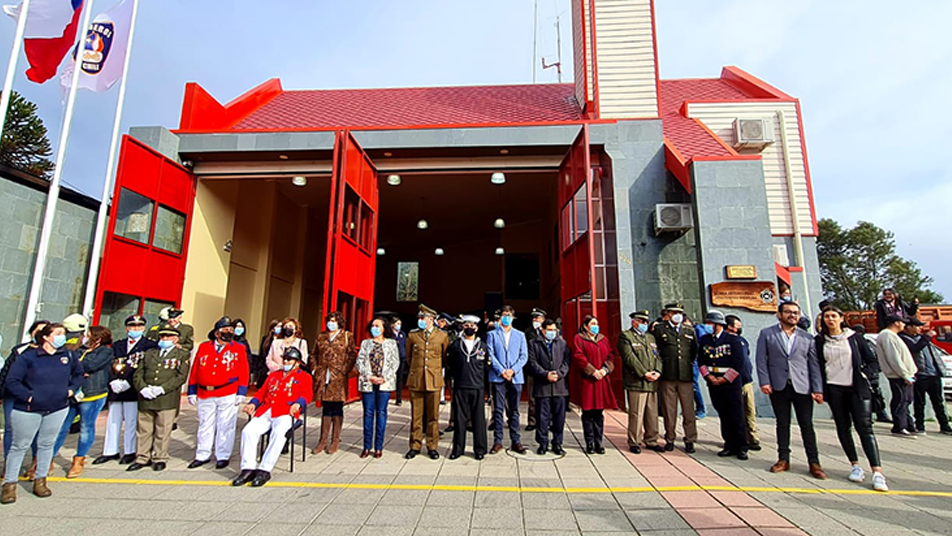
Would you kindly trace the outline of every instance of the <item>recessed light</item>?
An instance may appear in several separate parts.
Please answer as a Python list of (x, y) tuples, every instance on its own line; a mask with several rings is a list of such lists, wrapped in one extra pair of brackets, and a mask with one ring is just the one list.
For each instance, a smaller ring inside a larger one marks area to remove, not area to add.
[(385, 152), (382, 154), (386, 157), (392, 157), (393, 155), (393, 153), (389, 152)]
[(506, 155), (504, 154), (509, 154), (509, 150), (507, 149), (502, 149), (500, 150), (500, 154)]
[(288, 155), (282, 154), (280, 154), (279, 157), (279, 159), (284, 160), (288, 160)]
[(443, 256), (444, 254), (444, 250), (441, 248), (436, 248), (434, 253), (438, 256)]
[(307, 182), (307, 178), (303, 176), (297, 176), (293, 177), (292, 182), (295, 186), (301, 187), (306, 186)]
[(421, 230), (425, 230), (428, 229), (428, 222), (424, 219), (422, 219), (417, 222), (417, 228)]
[(494, 222), (494, 227), (498, 229), (501, 229), (505, 227), (505, 221), (501, 218), (497, 218)]
[(495, 254), (500, 256), (505, 254), (505, 252), (504, 248), (500, 247), (499, 247), (495, 249)]
[(386, 254), (386, 252), (384, 248), (378, 248), (376, 252), (378, 256), (382, 256)]
[(496, 172), (491, 175), (491, 180), (492, 184), (501, 185), (506, 182), (506, 178), (504, 173), (500, 172)]
[(387, 184), (393, 186), (398, 186), (401, 184), (402, 180), (399, 174), (392, 174), (387, 177)]

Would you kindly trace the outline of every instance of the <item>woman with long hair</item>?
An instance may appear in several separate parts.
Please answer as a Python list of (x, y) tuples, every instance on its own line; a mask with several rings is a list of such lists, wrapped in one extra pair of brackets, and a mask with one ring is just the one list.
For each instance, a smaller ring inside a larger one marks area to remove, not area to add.
[(573, 345), (572, 367), (575, 377), (572, 381), (577, 382), (580, 406), (582, 410), (582, 422), (587, 454), (605, 454), (603, 445), (604, 420), (603, 409), (613, 408), (617, 405), (611, 388), (609, 376), (614, 369), (614, 350), (607, 337), (601, 334), (598, 319), (590, 314), (583, 318)]
[(270, 349), (274, 340), (282, 337), (282, 327), (280, 322), (276, 319), (272, 319), (270, 322), (266, 332), (262, 337), (259, 347), (259, 351), (255, 358), (251, 364), (250, 372), (253, 376), (256, 386), (260, 389), (264, 384), (269, 374), (269, 370), (267, 366), (267, 359), (270, 354)]
[(240, 318), (237, 318), (232, 321), (232, 325), (234, 329), (234, 341), (244, 346), (248, 362), (249, 372), (253, 370), (253, 368), (255, 357), (247, 337), (247, 328), (244, 320)]
[(274, 339), (271, 344), (266, 362), (269, 373), (279, 370), (283, 368), (283, 358), (285, 350), (292, 347), (297, 348), (306, 361), (302, 365), (307, 364), (308, 354), (308, 346), (303, 334), (303, 330), (300, 323), (296, 318), (288, 317), (283, 320), (280, 324), (281, 328), (281, 338)]
[(365, 458), (370, 455), (372, 448), (374, 457), (381, 458), (387, 419), (387, 408), (391, 393), (395, 389), (397, 372), (400, 365), (399, 351), (386, 317), (376, 315), (367, 326), (367, 332), (370, 337), (362, 341), (356, 362), (359, 374), (358, 381), (358, 389), (361, 393), (364, 414), (363, 421), (363, 450), (360, 457)]
[[(32, 340), (19, 344), (13, 348), (4, 363), (3, 367), (0, 371), (0, 396), (3, 400), (4, 431), (3, 444), (3, 453), (5, 460), (9, 454), (12, 443), (12, 430), (10, 418), (13, 408), (14, 398), (5, 392), (6, 377), (18, 357), (27, 350), (39, 347), (39, 332), (51, 322), (47, 320), (37, 320), (31, 325), (29, 331)], [(33, 446), (34, 461), (31, 467), (32, 473), (35, 473), (35, 462), (36, 448)], [(33, 476), (28, 476), (31, 481)]]
[(326, 316), (326, 330), (318, 335), (315, 344), (315, 354), (311, 362), (314, 381), (314, 400), (320, 400), (322, 409), (322, 422), (319, 443), (312, 453), (316, 454), (326, 449), (328, 454), (334, 454), (339, 447), (343, 418), (343, 406), (346, 401), (348, 378), (356, 363), (355, 342), (353, 334), (345, 330), (343, 315), (339, 312), (332, 312)]
[(869, 349), (861, 333), (857, 333), (843, 325), (843, 312), (835, 306), (828, 306), (822, 311), (820, 332), (815, 338), (824, 392), (824, 399), (831, 407), (839, 441), (852, 467), (848, 480), (859, 483), (865, 480), (865, 473), (859, 463), (852, 432), (854, 425), (860, 438), (863, 449), (873, 473), (872, 484), (876, 491), (889, 491), (883, 475), (879, 449), (872, 427), (872, 393), (868, 379), (868, 372), (877, 358)]

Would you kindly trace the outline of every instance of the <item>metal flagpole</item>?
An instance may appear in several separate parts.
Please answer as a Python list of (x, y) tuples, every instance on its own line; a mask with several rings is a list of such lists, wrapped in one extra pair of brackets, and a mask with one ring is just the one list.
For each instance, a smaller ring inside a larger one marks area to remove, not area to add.
[(30, 1), (32, 0), (23, 0), (19, 10), (18, 21), (5, 80), (0, 101), (0, 134), (0, 139), (2, 139), (7, 113), (12, 94), (12, 89), (18, 62), (20, 49), (23, 42)]
[(120, 137), (120, 128), (135, 29), (137, 17), (138, 4), (139, 0), (134, 0), (127, 47), (119, 90), (117, 105), (101, 201), (98, 213), (93, 245), (90, 255), (89, 270), (86, 283), (83, 311), (87, 318), (92, 319), (100, 261), (100, 257), (107, 223), (106, 219), (113, 183), (117, 149)]
[(49, 188), (42, 227), (25, 315), (23, 329), (23, 342), (30, 341), (29, 327), (34, 321), (38, 312), (39, 301), (57, 204), (59, 196), (60, 184), (64, 166), (69, 131), (71, 125), (80, 77), (83, 45), (90, 21), (94, 0), (85, 0), (83, 7), (85, 11), (82, 23), (79, 29), (76, 50), (77, 55), (72, 77), (71, 84), (56, 157), (54, 173)]

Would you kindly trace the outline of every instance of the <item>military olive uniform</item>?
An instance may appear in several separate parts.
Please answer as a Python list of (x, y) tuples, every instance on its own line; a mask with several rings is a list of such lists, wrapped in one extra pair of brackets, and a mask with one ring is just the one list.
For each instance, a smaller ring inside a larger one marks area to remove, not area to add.
[(137, 449), (136, 463), (145, 464), (152, 462), (167, 462), (169, 458), (169, 450), (172, 428), (181, 400), (181, 387), (188, 380), (190, 354), (183, 349), (174, 347), (166, 351), (156, 348), (151, 348), (146, 351), (133, 376), (133, 387), (138, 393), (148, 386), (161, 387), (165, 393), (150, 400), (138, 394)]
[(697, 440), (697, 435), (693, 383), (693, 365), (697, 358), (697, 341), (693, 328), (683, 324), (677, 327), (666, 321), (662, 321), (655, 325), (653, 334), (656, 340), (662, 364), (660, 383), (661, 395), (661, 406), (665, 429), (665, 440), (670, 443), (675, 441), (678, 403), (680, 402), (685, 436), (684, 442), (694, 444)]
[(412, 408), (412, 420), (410, 440), (410, 450), (421, 450), (424, 431), (424, 421), (426, 424), (426, 444), (428, 450), (437, 450), (439, 439), (439, 399), (441, 389), (444, 385), (443, 370), (443, 360), (449, 346), (449, 338), (446, 333), (435, 327), (429, 331), (412, 330), (407, 337), (407, 357), (409, 370), (407, 382)]
[(661, 372), (661, 360), (654, 336), (649, 333), (642, 333), (635, 329), (628, 329), (619, 336), (618, 349), (623, 365), (623, 385), (626, 390), (628, 406), (628, 447), (640, 446), (642, 439), (648, 447), (656, 447), (658, 439), (658, 404), (657, 393), (659, 381), (649, 382), (644, 376), (650, 372)]

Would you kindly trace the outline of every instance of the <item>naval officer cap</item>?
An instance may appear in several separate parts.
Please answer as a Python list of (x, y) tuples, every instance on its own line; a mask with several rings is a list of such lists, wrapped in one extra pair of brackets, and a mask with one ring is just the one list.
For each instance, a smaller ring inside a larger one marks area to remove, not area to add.
[(438, 317), (439, 320), (443, 320), (451, 324), (456, 320), (450, 314), (443, 312), (445, 313), (440, 313)]
[(421, 303), (418, 309), (418, 316), (421, 317), (429, 316), (435, 318), (437, 315), (437, 311)]
[(533, 308), (530, 314), (530, 318), (542, 317), (546, 317), (548, 316), (546, 312), (540, 308)]
[(647, 310), (639, 310), (629, 314), (629, 318), (634, 319), (639, 319), (648, 322), (650, 321), (650, 312)]
[(465, 324), (469, 323), (474, 324), (478, 324), (480, 321), (479, 317), (472, 315), (462, 315), (460, 318), (461, 323)]
[(180, 336), (180, 331), (176, 328), (167, 323), (161, 325), (158, 329), (157, 333), (160, 337), (163, 336)]
[(180, 317), (184, 312), (184, 310), (173, 307), (165, 307), (160, 311), (159, 316), (159, 320), (166, 321)]
[(683, 304), (679, 302), (673, 302), (666, 305), (664, 307), (665, 311), (678, 312), (684, 313), (684, 309)]
[(145, 317), (140, 315), (131, 315), (125, 319), (124, 324), (126, 326), (145, 326), (147, 322)]

